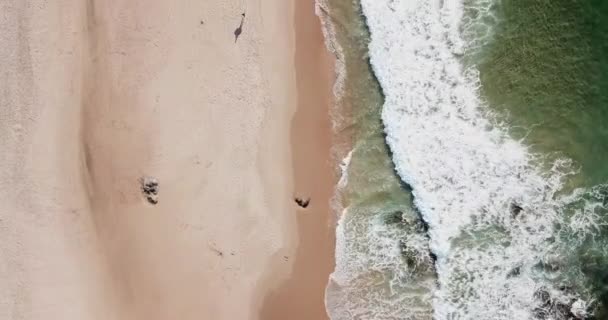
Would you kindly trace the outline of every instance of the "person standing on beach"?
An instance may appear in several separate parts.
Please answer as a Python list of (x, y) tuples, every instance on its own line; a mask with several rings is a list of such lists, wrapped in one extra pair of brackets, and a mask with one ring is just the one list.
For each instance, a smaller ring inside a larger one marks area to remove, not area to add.
[(239, 27), (234, 31), (235, 39), (235, 43), (237, 42), (238, 38), (242, 33), (242, 29), (244, 22), (244, 20), (246, 15), (247, 14), (243, 13), (241, 15), (241, 21)]

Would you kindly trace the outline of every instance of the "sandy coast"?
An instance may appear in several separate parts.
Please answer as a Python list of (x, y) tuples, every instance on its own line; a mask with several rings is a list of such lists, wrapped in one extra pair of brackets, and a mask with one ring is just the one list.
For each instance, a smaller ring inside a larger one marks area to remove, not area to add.
[(324, 295), (329, 276), (334, 268), (335, 228), (335, 216), (330, 205), (336, 182), (335, 165), (332, 161), (332, 135), (330, 109), (334, 102), (332, 88), (335, 76), (333, 68), (335, 58), (330, 55), (325, 45), (319, 18), (315, 14), (314, 0), (295, 0), (295, 36), (296, 50), (295, 54), (297, 99), (297, 109), (292, 122), (291, 134), (293, 166), (295, 174), (295, 195), (305, 198), (311, 197), (311, 205), (305, 210), (297, 210), (298, 243), (293, 270), (288, 280), (283, 282), (280, 287), (268, 294), (263, 306), (261, 319), (318, 320), (328, 319), (325, 307)]
[[(11, 0), (0, 3), (0, 149), (0, 311), (0, 319), (286, 319), (273, 297), (292, 297), (307, 302), (323, 320), (323, 289), (332, 265), (332, 242), (329, 200), (333, 186), (329, 159), (328, 92), (331, 72), (315, 58), (303, 58), (294, 27), (301, 2), (274, 0), (221, 1), (65, 0), (46, 2)], [(149, 204), (142, 195), (138, 179), (147, 175), (159, 180), (158, 205)], [(291, 198), (296, 194), (310, 195), (314, 201), (307, 211), (298, 210)], [(308, 42), (317, 58), (323, 54), (321, 37)], [(234, 31), (241, 22), (242, 13), (246, 13), (242, 34), (235, 43)], [(314, 26), (312, 1), (307, 20)], [(296, 289), (298, 281), (310, 288)], [(300, 111), (307, 105), (317, 111)]]

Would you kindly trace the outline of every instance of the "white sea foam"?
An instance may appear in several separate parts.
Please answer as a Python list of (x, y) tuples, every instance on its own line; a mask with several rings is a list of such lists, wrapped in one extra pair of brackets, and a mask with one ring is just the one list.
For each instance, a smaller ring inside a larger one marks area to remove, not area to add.
[[(534, 319), (538, 312), (552, 312), (538, 296), (538, 291), (550, 294), (552, 301), (572, 301), (572, 294), (558, 291), (549, 276), (539, 271), (540, 266), (560, 258), (553, 253), (556, 230), (553, 226), (561, 220), (561, 203), (557, 195), (565, 175), (572, 173), (569, 160), (557, 160), (551, 170), (540, 170), (539, 161), (522, 142), (511, 139), (504, 129), (494, 123), (478, 97), (479, 82), (476, 69), (463, 70), (458, 58), (468, 46), (461, 37), (463, 7), (460, 0), (362, 0), (363, 10), (371, 31), (370, 55), (373, 68), (386, 96), (382, 117), (397, 170), (402, 179), (412, 187), (417, 207), (429, 225), (430, 249), (437, 257), (436, 266), (439, 284), (433, 301), (434, 319)], [(582, 222), (581, 229), (589, 224)]]
[[(347, 187), (350, 165), (355, 149), (350, 150), (346, 155), (342, 145), (333, 149), (334, 157), (341, 158), (340, 167), (341, 175), (331, 204), (333, 212), (340, 213), (336, 230), (335, 271), (331, 274), (326, 290), (326, 308), (332, 320), (368, 319), (380, 320), (399, 319), (420, 319), (430, 317), (430, 290), (434, 285), (433, 279), (429, 277), (414, 281), (403, 281), (405, 277), (414, 276), (416, 270), (412, 267), (408, 269), (403, 259), (400, 244), (405, 244), (416, 259), (415, 265), (431, 265), (428, 254), (428, 242), (424, 235), (411, 233), (405, 235), (393, 226), (388, 228), (375, 213), (382, 212), (360, 212), (356, 209), (349, 213), (349, 208), (344, 208), (343, 193)], [(336, 56), (335, 65), (336, 78), (334, 86), (335, 105), (331, 110), (334, 132), (340, 132), (349, 121), (343, 118), (342, 99), (344, 94), (347, 72), (344, 52), (337, 40), (331, 9), (326, 0), (316, 0), (316, 13), (321, 20), (327, 48)], [(403, 282), (411, 282), (411, 290), (399, 290)], [(408, 291), (412, 294), (401, 294)]]
[(343, 158), (339, 166), (341, 172), (339, 180), (337, 184), (338, 188), (343, 188), (347, 185), (348, 181), (348, 170), (352, 157), (353, 153), (355, 150), (353, 149)]
[[(345, 209), (341, 216), (336, 232), (336, 268), (330, 277), (330, 281), (326, 292), (326, 302), (328, 313), (332, 320), (368, 319), (372, 320), (427, 319), (431, 317), (431, 289), (434, 285), (434, 279), (426, 272), (417, 268), (431, 265), (427, 253), (428, 243), (423, 234), (410, 232), (405, 234), (395, 226), (387, 225), (383, 220), (383, 215), (358, 212)], [(410, 256), (425, 260), (408, 265), (403, 258), (403, 246), (412, 252)], [(369, 208), (356, 208), (360, 210), (369, 210)]]

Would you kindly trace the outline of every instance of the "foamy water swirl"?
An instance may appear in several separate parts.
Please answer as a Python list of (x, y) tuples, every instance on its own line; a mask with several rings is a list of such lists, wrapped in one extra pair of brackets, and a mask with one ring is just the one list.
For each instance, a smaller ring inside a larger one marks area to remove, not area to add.
[(494, 123), (478, 97), (478, 78), (475, 70), (463, 70), (458, 58), (467, 46), (461, 38), (462, 5), (460, 0), (361, 0), (371, 33), (370, 54), (373, 67), (385, 94), (385, 103), (382, 116), (398, 173), (405, 182), (412, 186), (416, 205), (429, 225), (430, 249), (437, 257), (436, 264), (439, 286), (434, 299), (434, 318), (439, 319), (535, 319), (543, 312), (560, 315), (548, 306), (546, 296), (565, 305), (574, 299), (572, 293), (559, 291), (549, 275), (554, 267), (555, 225), (560, 220), (561, 204), (556, 195), (561, 188), (564, 176), (570, 174), (570, 161), (558, 160), (550, 170), (541, 170), (539, 161), (522, 142), (511, 139), (504, 129)]

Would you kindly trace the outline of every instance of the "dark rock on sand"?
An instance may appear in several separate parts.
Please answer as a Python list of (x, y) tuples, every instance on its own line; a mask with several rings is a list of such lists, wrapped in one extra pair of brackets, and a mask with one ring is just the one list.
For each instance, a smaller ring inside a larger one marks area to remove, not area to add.
[(310, 198), (304, 200), (300, 198), (296, 197), (294, 200), (298, 206), (302, 207), (303, 208), (307, 208), (310, 202)]
[(140, 179), (141, 189), (143, 194), (147, 201), (151, 204), (156, 205), (158, 202), (159, 183), (158, 182), (155, 178), (151, 177), (144, 177)]

